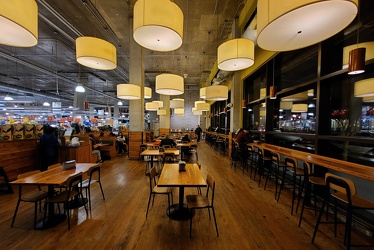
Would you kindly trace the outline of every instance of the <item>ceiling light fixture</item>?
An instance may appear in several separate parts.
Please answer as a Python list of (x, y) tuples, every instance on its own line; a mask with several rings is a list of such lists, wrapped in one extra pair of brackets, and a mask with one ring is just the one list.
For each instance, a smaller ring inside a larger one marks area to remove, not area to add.
[(206, 100), (213, 100), (218, 101), (227, 100), (228, 98), (228, 87), (223, 85), (217, 85), (213, 86), (210, 86), (206, 87)]
[(200, 98), (202, 99), (206, 99), (206, 87), (202, 87), (201, 89), (200, 87)]
[(164, 95), (180, 95), (184, 93), (184, 80), (181, 76), (173, 74), (161, 74), (156, 76), (156, 93)]
[(315, 44), (328, 38), (338, 33), (350, 24), (356, 16), (358, 11), (357, 0), (344, 0), (339, 1), (335, 0), (295, 0), (291, 2), (287, 1), (273, 0), (262, 0), (257, 2), (257, 21), (258, 33), (257, 44), (263, 49), (271, 51), (288, 51), (303, 48)]
[(197, 110), (202, 111), (210, 111), (210, 104), (208, 103), (197, 103), (196, 108)]
[(122, 106), (123, 104), (123, 102), (122, 101), (118, 101), (117, 104), (118, 106)]
[(158, 107), (161, 108), (163, 108), (163, 101), (154, 101), (152, 102), (158, 103)]
[(370, 78), (355, 82), (354, 89), (354, 96), (357, 97), (363, 97), (374, 96), (374, 78)]
[(4, 98), (5, 101), (10, 101), (14, 100), (12, 97), (7, 94)]
[(167, 110), (165, 109), (161, 109), (157, 110), (157, 115), (163, 116), (167, 116), (168, 114)]
[(184, 99), (177, 98), (175, 99), (170, 100), (170, 108), (184, 108)]
[(301, 101), (306, 100), (308, 99), (308, 95), (306, 90), (305, 92), (302, 92), (288, 96), (281, 98), (281, 101)]
[(43, 106), (49, 107), (50, 105), (50, 103), (49, 102), (45, 102), (44, 101)]
[(85, 92), (85, 88), (80, 84), (78, 84), (75, 89), (76, 92), (83, 93)]
[(36, 45), (38, 41), (38, 6), (35, 0), (18, 0), (6, 1), (1, 1), (0, 16), (0, 26), (1, 30), (0, 37), (0, 43), (5, 45), (19, 47), (31, 47)]
[(144, 87), (144, 99), (151, 99), (152, 97), (152, 89), (148, 87)]
[(222, 44), (218, 47), (218, 57), (217, 55), (218, 61), (218, 68), (222, 70), (229, 71), (236, 71), (244, 69), (249, 67), (254, 64), (254, 42), (248, 39), (244, 38), (240, 38), (236, 39), (232, 39)]
[(184, 117), (184, 108), (176, 108), (178, 109), (174, 109), (174, 113), (177, 115), (183, 115)]
[(102, 70), (114, 70), (117, 66), (116, 49), (114, 45), (105, 40), (93, 37), (84, 36), (76, 38), (76, 59), (78, 63), (87, 67)]
[(159, 108), (158, 103), (153, 102), (149, 102), (145, 104), (145, 109), (148, 111), (157, 111)]
[(132, 100), (136, 100), (140, 99), (141, 93), (140, 93), (141, 91), (140, 86), (132, 84), (118, 84), (117, 87), (117, 97), (120, 99)]
[(356, 48), (350, 51), (349, 53), (348, 70), (348, 74), (351, 75), (360, 74), (365, 72), (365, 58), (366, 48), (359, 48), (359, 41), (360, 21), (360, 10), (358, 7), (357, 27), (357, 39)]
[(292, 107), (291, 112), (294, 113), (304, 113), (308, 111), (308, 105), (306, 104), (293, 104)]
[(183, 37), (183, 24), (184, 18), (182, 10), (175, 3), (168, 0), (160, 0), (156, 1), (152, 0), (138, 0), (134, 6), (133, 38), (140, 45), (145, 48), (156, 51), (161, 51), (163, 52), (176, 50), (182, 45)]
[(195, 108), (194, 106), (192, 109), (192, 114), (195, 115), (202, 115), (202, 111), (201, 110), (197, 110), (196, 106)]

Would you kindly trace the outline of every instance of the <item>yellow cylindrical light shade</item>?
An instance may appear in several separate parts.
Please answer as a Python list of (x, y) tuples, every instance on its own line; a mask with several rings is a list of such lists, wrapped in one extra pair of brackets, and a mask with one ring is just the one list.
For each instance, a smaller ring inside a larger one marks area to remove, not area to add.
[(196, 108), (198, 109), (196, 110), (205, 111), (210, 111), (210, 104), (208, 103), (197, 103)]
[(157, 111), (159, 107), (158, 104), (158, 103), (153, 102), (149, 102), (145, 104), (145, 109), (148, 111)]
[(302, 92), (288, 96), (281, 98), (281, 101), (301, 101), (306, 100), (308, 99), (308, 95), (307, 91), (303, 92)]
[(370, 78), (355, 82), (354, 89), (354, 96), (357, 97), (363, 97), (374, 96), (374, 78)]
[(291, 110), (292, 108), (293, 102), (289, 101), (281, 101), (280, 104), (280, 109), (287, 110)]
[(37, 4), (35, 0), (0, 0), (0, 31), (0, 44), (18, 47), (28, 47), (35, 46), (38, 41), (38, 8)]
[(200, 88), (200, 98), (202, 99), (206, 99), (206, 87), (202, 87), (204, 88)]
[(254, 64), (254, 42), (248, 39), (244, 38), (240, 38), (231, 40), (225, 42), (218, 47), (218, 68), (222, 70), (229, 71), (236, 71), (244, 69), (249, 67)]
[(141, 91), (140, 86), (132, 84), (118, 84), (117, 87), (117, 96), (119, 99), (134, 100), (140, 99), (141, 93)]
[(159, 108), (163, 108), (163, 101), (154, 101), (152, 102), (158, 103)]
[(115, 46), (107, 41), (98, 38), (92, 37), (83, 36), (76, 39), (76, 56), (77, 62), (84, 66), (96, 69), (103, 70), (114, 70), (117, 66), (116, 50)]
[(149, 99), (152, 98), (152, 89), (148, 87), (144, 87), (144, 97), (145, 99)]
[(157, 110), (157, 115), (163, 116), (167, 116), (168, 115), (168, 111), (165, 109), (161, 109)]
[(161, 74), (156, 76), (156, 93), (164, 95), (180, 95), (184, 93), (184, 80), (181, 76), (173, 74)]
[(362, 100), (364, 102), (374, 102), (374, 96), (369, 96), (367, 97), (363, 97)]
[(201, 110), (197, 110), (196, 106), (195, 108), (194, 106), (192, 109), (192, 114), (195, 115), (202, 115), (202, 111)]
[(172, 51), (177, 49), (182, 45), (183, 35), (183, 26), (184, 18), (183, 13), (179, 7), (175, 3), (168, 0), (160, 0), (156, 1), (152, 0), (138, 0), (134, 6), (133, 36), (135, 41), (140, 45), (145, 48), (156, 51)]
[(270, 0), (262, 0), (257, 2), (257, 30), (258, 34), (257, 41), (258, 45), (263, 49), (271, 51), (288, 51), (303, 48), (315, 44), (328, 38), (338, 33), (350, 24), (356, 16), (358, 11), (358, 0), (294, 0), (290, 1)]
[(184, 99), (176, 98), (178, 99), (174, 99), (170, 100), (170, 108), (184, 108)]
[(311, 89), (307, 91), (307, 96), (313, 97), (314, 95), (314, 89)]
[(347, 46), (343, 48), (343, 60), (342, 67), (343, 69), (348, 67), (349, 59), (349, 53), (353, 50), (359, 48), (366, 48), (365, 58), (365, 62), (374, 58), (374, 42), (363, 42), (365, 43), (360, 43)]
[(260, 91), (260, 98), (264, 98), (266, 95), (266, 88), (261, 88)]
[(207, 103), (204, 101), (195, 101), (194, 104), (195, 109), (196, 108), (198, 103)]
[(175, 110), (174, 108), (174, 113), (177, 114), (183, 114), (184, 116), (184, 108), (176, 108)]
[(259, 112), (260, 117), (265, 117), (266, 115), (266, 111), (264, 110), (260, 110), (260, 114)]
[(296, 113), (304, 113), (308, 111), (308, 105), (306, 104), (293, 104), (292, 107), (291, 112)]
[(212, 86), (206, 87), (206, 100), (214, 100), (218, 101), (227, 100), (228, 98), (228, 86), (218, 85), (216, 86)]

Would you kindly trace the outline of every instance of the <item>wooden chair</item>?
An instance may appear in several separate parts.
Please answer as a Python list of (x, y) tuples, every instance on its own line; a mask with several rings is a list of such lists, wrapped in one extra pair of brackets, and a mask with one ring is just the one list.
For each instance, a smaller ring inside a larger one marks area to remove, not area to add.
[[(215, 181), (212, 176), (208, 174), (206, 181), (208, 185), (206, 193), (206, 195), (187, 195), (186, 198), (188, 207), (189, 209), (190, 207), (192, 214), (194, 210), (199, 209), (204, 209), (204, 208), (208, 209), (209, 217), (210, 219), (210, 209), (212, 209), (215, 224), (217, 236), (219, 236), (216, 220), (214, 208), (214, 203), (215, 185)], [(190, 239), (192, 236), (192, 220), (193, 216), (191, 216), (190, 221)], [(209, 193), (211, 196), (210, 201), (209, 198)]]
[[(150, 183), (149, 181), (150, 188), (150, 192), (147, 209), (146, 216), (147, 219), (150, 203), (151, 197), (153, 196), (152, 204), (153, 206), (155, 194), (156, 195), (157, 194), (167, 195), (168, 197), (168, 208), (170, 209), (170, 195), (173, 200), (172, 193), (172, 189), (169, 187), (158, 187), (157, 184), (156, 176), (157, 174), (156, 167), (152, 167), (150, 170), (149, 175)], [(169, 209), (169, 212), (170, 214), (170, 210)]]
[[(51, 198), (46, 200), (45, 203), (44, 211), (43, 228), (45, 223), (46, 217), (46, 213), (48, 206), (53, 206), (55, 203), (64, 205), (64, 213), (67, 213), (68, 223), (68, 230), (70, 230), (70, 209), (72, 209), (71, 204), (71, 203), (75, 197), (83, 199), (82, 189), (77, 186), (82, 186), (82, 172), (77, 174), (69, 177), (66, 182), (67, 187), (66, 191), (64, 191)], [(86, 214), (88, 218), (88, 212), (87, 208), (85, 204), (83, 204), (86, 211)]]
[[(41, 190), (40, 186), (38, 186), (34, 189), (32, 193), (27, 193), (27, 195), (22, 195), (22, 185), (19, 185), (19, 194), (17, 203), (13, 218), (12, 220), (11, 227), (13, 227), (18, 210), (21, 201), (22, 202), (30, 202), (34, 203), (34, 229), (36, 229), (37, 208), (38, 202), (41, 209), (41, 201), (47, 198), (48, 196), (48, 192), (46, 191)], [(17, 179), (19, 179), (27, 177), (42, 172), (39, 170), (36, 170), (28, 172), (18, 175)]]
[(142, 160), (143, 156), (141, 156), (141, 153), (147, 149), (147, 145), (146, 144), (142, 144), (141, 146), (140, 144), (140, 149), (138, 158), (138, 162), (139, 162), (141, 158)]
[(101, 183), (101, 176), (100, 172), (101, 168), (100, 165), (98, 165), (90, 168), (87, 173), (89, 177), (89, 179), (84, 180), (81, 185), (78, 186), (86, 190), (86, 197), (88, 197), (89, 203), (89, 208), (91, 212), (91, 188), (90, 188), (92, 184), (97, 183), (99, 184), (103, 199), (104, 201), (105, 199), (105, 195), (104, 197), (103, 189)]
[[(346, 220), (345, 225), (344, 244), (348, 250), (352, 246), (351, 243), (351, 232), (353, 211), (357, 209), (374, 210), (374, 203), (356, 195), (356, 188), (354, 182), (350, 179), (341, 177), (330, 173), (326, 173), (325, 177), (327, 189), (326, 190), (326, 195), (320, 211), (320, 212), (313, 235), (312, 240), (312, 245), (313, 243), (320, 223), (332, 223), (330, 222), (321, 222), (321, 218), (324, 211), (324, 207), (329, 204), (329, 199), (330, 197), (334, 199), (334, 232), (336, 238), (337, 220), (337, 201), (343, 203), (346, 210)], [(356, 245), (362, 247), (367, 245)], [(373, 245), (369, 245), (366, 247), (373, 247)]]
[[(304, 209), (308, 199), (313, 193), (314, 203), (314, 210), (316, 215), (317, 213), (317, 200), (315, 188), (320, 187), (326, 187), (325, 177), (319, 176), (314, 176), (312, 169), (311, 164), (307, 162), (304, 162), (304, 178), (306, 178), (304, 182), (306, 186), (305, 188), (305, 192), (302, 206), (299, 221), (299, 228), (301, 225)], [(296, 212), (298, 211), (299, 202), (301, 197), (301, 193), (300, 192), (299, 196)]]
[[(270, 156), (265, 155), (265, 150), (262, 148), (258, 148), (257, 151), (258, 156), (257, 167), (255, 171), (255, 174), (254, 179), (255, 181), (257, 171), (258, 169), (259, 175), (258, 186), (260, 186), (261, 178), (262, 175), (264, 175), (264, 170), (271, 171), (271, 160), (272, 160)], [(267, 170), (266, 167), (269, 167)]]
[[(201, 169), (202, 167), (200, 162), (198, 161), (195, 163), (197, 164), (200, 171), (201, 171)], [(202, 195), (200, 194), (202, 194), (201, 187), (197, 187), (198, 194)]]

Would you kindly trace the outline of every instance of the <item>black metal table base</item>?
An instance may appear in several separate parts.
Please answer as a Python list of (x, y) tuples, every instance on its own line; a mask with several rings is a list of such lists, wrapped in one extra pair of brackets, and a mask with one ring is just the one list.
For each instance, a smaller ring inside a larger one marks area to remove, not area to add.
[(37, 221), (36, 225), (36, 229), (47, 229), (55, 226), (61, 223), (66, 219), (66, 215), (64, 214), (54, 214), (52, 218), (50, 217), (48, 217), (46, 218), (44, 226), (43, 225), (43, 219), (38, 221)]
[(167, 214), (170, 219), (178, 221), (187, 220), (194, 216), (194, 211), (188, 208), (186, 203), (182, 205), (184, 206), (180, 207), (179, 204), (174, 204), (167, 208)]

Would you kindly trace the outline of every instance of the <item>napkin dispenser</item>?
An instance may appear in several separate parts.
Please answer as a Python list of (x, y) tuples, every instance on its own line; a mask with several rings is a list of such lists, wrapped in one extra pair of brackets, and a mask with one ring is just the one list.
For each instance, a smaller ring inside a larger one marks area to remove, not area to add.
[(186, 162), (184, 161), (179, 161), (179, 171), (183, 171), (182, 172), (186, 171)]
[(75, 169), (76, 167), (76, 162), (75, 160), (71, 160), (69, 161), (65, 161), (63, 164), (63, 170)]

